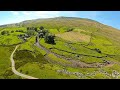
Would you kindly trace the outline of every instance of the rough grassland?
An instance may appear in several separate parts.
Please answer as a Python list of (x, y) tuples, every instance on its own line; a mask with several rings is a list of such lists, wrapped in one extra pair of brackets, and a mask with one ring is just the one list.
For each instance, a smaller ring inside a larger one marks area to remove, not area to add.
[(33, 63), (27, 63), (26, 65), (18, 69), (23, 71), (21, 72), (24, 73), (28, 72), (29, 74), (29, 75), (42, 79), (67, 79), (72, 78), (70, 79), (74, 78), (78, 78), (75, 76), (71, 76), (73, 75), (69, 76), (68, 76), (65, 74), (60, 75), (57, 71), (56, 73), (56, 70), (63, 69), (58, 66), (49, 64), (45, 64), (41, 65), (43, 64)]
[(74, 42), (89, 42), (90, 40), (90, 36), (88, 35), (82, 34), (78, 32), (66, 32), (62, 34), (56, 34), (56, 36), (61, 37), (63, 39)]
[(14, 49), (14, 47), (4, 47), (0, 46), (0, 78), (2, 79), (15, 78), (17, 79), (20, 78), (11, 71), (11, 67), (10, 56), (12, 52)]

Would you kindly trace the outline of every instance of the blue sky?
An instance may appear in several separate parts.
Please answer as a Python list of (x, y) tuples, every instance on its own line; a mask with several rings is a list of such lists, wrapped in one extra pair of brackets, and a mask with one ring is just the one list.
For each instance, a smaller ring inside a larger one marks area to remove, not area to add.
[(0, 11), (0, 25), (14, 23), (20, 22), (26, 20), (36, 19), (41, 18), (45, 18), (56, 17), (61, 16), (76, 17), (85, 18), (92, 19), (107, 25), (111, 26), (115, 28), (120, 29), (120, 11)]

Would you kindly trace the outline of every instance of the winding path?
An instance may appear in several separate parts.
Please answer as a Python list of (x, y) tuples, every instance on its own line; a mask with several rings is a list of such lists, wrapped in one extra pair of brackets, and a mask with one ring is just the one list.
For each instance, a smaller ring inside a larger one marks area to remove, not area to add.
[(104, 63), (94, 63), (88, 64), (77, 60), (71, 59), (73, 58), (68, 58), (64, 56), (62, 56), (51, 51), (47, 49), (43, 46), (40, 44), (39, 39), (40, 38), (36, 37), (36, 41), (34, 45), (35, 45), (40, 48), (46, 51), (48, 55), (50, 53), (51, 53), (55, 55), (56, 57), (61, 58), (67, 60), (68, 60), (73, 63), (73, 66), (77, 67), (75, 66), (80, 67), (84, 68), (82, 67), (86, 68), (84, 67), (88, 68), (92, 68), (101, 67), (101, 64), (103, 66), (107, 66), (108, 64), (107, 65)]
[(13, 57), (14, 54), (16, 50), (19, 46), (20, 45), (17, 45), (11, 55), (10, 58), (12, 66), (12, 69), (13, 73), (24, 78), (29, 79), (39, 79), (37, 78), (23, 74), (18, 72), (15, 68), (15, 63)]

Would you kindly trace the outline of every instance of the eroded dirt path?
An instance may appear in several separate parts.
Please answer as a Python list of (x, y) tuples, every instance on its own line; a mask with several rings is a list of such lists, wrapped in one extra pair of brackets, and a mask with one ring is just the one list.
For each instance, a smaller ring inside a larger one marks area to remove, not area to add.
[(28, 75), (27, 75), (20, 73), (15, 69), (15, 62), (13, 58), (13, 56), (16, 50), (19, 46), (20, 45), (17, 45), (11, 55), (10, 58), (12, 66), (12, 69), (13, 73), (26, 79), (39, 79)]
[(65, 59), (66, 60), (70, 60), (68, 61), (72, 62), (72, 66), (84, 68), (101, 68), (99, 67), (103, 66), (101, 67), (106, 66), (109, 64), (101, 63), (93, 63), (89, 64), (82, 62), (78, 60), (73, 60), (72, 58), (68, 58), (64, 56), (57, 54), (48, 49), (47, 49), (43, 46), (40, 44), (39, 40), (38, 36), (37, 39), (35, 43), (36, 46), (46, 51), (48, 55), (50, 53), (55, 55), (56, 57)]

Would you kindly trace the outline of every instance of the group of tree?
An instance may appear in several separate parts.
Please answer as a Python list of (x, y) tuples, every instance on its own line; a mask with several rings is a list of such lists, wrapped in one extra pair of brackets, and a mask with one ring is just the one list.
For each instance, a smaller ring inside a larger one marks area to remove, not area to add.
[(41, 30), (37, 33), (39, 34), (39, 38), (44, 38), (47, 33), (49, 33), (48, 30)]
[(9, 35), (9, 31), (3, 31), (2, 30), (1, 35)]
[(44, 38), (45, 42), (45, 43), (54, 44), (55, 44), (55, 40), (53, 39), (55, 39), (55, 35), (48, 33), (46, 33)]
[(41, 30), (44, 30), (44, 27), (42, 26), (41, 25), (39, 29)]
[(39, 39), (40, 38), (44, 38), (45, 42), (51, 44), (55, 44), (55, 39), (54, 41), (55, 35), (49, 33), (47, 29), (46, 29), (42, 26), (40, 26), (39, 29), (36, 27), (27, 27), (27, 35), (32, 36), (30, 35), (35, 35), (36, 31), (38, 34)]
[(11, 31), (11, 33), (14, 33), (14, 31)]
[(28, 39), (30, 36), (26, 34), (22, 34), (18, 35), (18, 38), (23, 39), (25, 41), (27, 41), (27, 37)]
[(35, 31), (31, 30), (30, 30), (25, 33), (29, 36), (31, 36), (35, 35)]
[[(14, 33), (13, 29), (11, 32), (7, 31), (6, 32), (5, 30), (1, 32), (1, 35), (9, 35), (9, 33)], [(16, 30), (16, 32), (23, 32), (23, 30)]]
[(25, 32), (22, 30), (16, 30), (16, 32)]
[(42, 25), (39, 29), (41, 30), (38, 32), (39, 38), (44, 38), (45, 42), (45, 43), (54, 44), (55, 44), (55, 40), (54, 39), (55, 37), (56, 36), (50, 33), (49, 32), (48, 30), (44, 29), (44, 27)]
[[(1, 32), (1, 35), (9, 35), (9, 33), (14, 33), (13, 29), (11, 32), (7, 31), (6, 32), (5, 30)], [(23, 32), (23, 30), (16, 30), (16, 32)]]
[(37, 31), (37, 27), (27, 27), (27, 31), (30, 30), (32, 30)]
[(24, 37), (28, 38), (29, 36), (26, 34), (19, 34), (18, 37)]
[[(37, 27), (27, 27), (27, 32), (25, 33), (29, 36), (37, 35), (36, 34), (36, 32), (39, 33), (39, 37), (43, 37), (45, 35), (46, 31), (42, 29), (44, 29), (44, 27), (42, 25), (40, 28), (39, 26), (39, 30)], [(44, 31), (41, 31), (42, 30)]]
[(32, 30), (38, 32), (40, 30), (44, 30), (44, 27), (42, 26), (40, 26), (39, 29), (36, 27), (27, 27), (27, 31), (30, 30)]
[(41, 25), (39, 29), (40, 29), (38, 32), (39, 38), (44, 38), (46, 33), (49, 33), (47, 29), (44, 29), (43, 25), (42, 27)]

